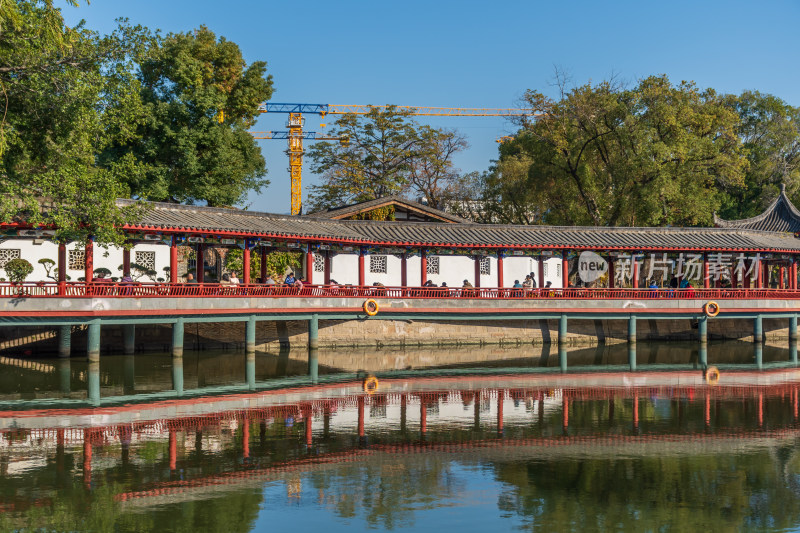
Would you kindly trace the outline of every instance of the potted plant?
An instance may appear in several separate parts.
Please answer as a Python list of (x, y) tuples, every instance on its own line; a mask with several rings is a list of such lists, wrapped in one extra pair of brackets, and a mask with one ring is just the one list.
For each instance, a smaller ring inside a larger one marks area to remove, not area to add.
[(16, 258), (7, 262), (4, 268), (9, 278), (10, 282), (15, 285), (19, 285), (18, 294), (23, 295), (24, 291), (21, 285), (25, 280), (25, 278), (33, 272), (34, 268), (27, 260), (20, 258)]

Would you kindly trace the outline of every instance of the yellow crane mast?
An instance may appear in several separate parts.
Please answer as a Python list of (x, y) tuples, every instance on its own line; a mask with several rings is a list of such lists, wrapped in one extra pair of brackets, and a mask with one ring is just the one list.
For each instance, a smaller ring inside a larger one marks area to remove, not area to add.
[(309, 132), (303, 133), (304, 118), (303, 113), (315, 114), (324, 117), (328, 115), (359, 114), (367, 114), (376, 109), (382, 111), (391, 108), (418, 116), (502, 117), (532, 116), (536, 114), (530, 109), (508, 108), (501, 109), (491, 108), (457, 108), (435, 107), (391, 106), (318, 104), (278, 103), (265, 103), (258, 107), (261, 113), (288, 113), (287, 132), (263, 132), (286, 134), (282, 136), (259, 137), (253, 132), (255, 138), (288, 138), (288, 154), (290, 158), (291, 202), (291, 215), (300, 215), (302, 206), (302, 169), (303, 139), (322, 140), (338, 140), (346, 144), (345, 139), (334, 137), (309, 136)]

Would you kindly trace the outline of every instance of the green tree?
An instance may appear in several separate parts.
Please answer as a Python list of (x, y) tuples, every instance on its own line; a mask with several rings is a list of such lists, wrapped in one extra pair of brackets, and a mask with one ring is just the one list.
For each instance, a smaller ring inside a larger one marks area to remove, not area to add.
[(266, 63), (260, 60), (246, 65), (238, 45), (216, 35), (204, 26), (192, 33), (171, 34), (158, 43), (140, 66), (141, 97), (144, 109), (135, 137), (113, 146), (103, 154), (102, 161), (107, 165), (125, 168), (126, 172), (119, 175), (129, 195), (159, 201), (195, 203), (204, 202), (211, 206), (230, 206), (241, 202), (249, 191), (259, 191), (268, 184), (264, 159), (248, 128), (254, 124), (259, 105), (272, 96), (272, 76), (265, 76)]
[(126, 192), (118, 181), (115, 166), (104, 167), (97, 164), (97, 154), (113, 143), (125, 141), (142, 115), (138, 83), (132, 73), (133, 58), (146, 48), (151, 37), (145, 29), (123, 23), (112, 35), (103, 37), (82, 27), (70, 28), (65, 25), (61, 14), (50, 1), (20, 0), (11, 5), (4, 1), (0, 16), (0, 86), (4, 97), (0, 101), (0, 220), (24, 219), (34, 224), (57, 226), (59, 239), (83, 239), (93, 234), (99, 242), (122, 242), (122, 235), (116, 228), (140, 214), (141, 206), (117, 207), (115, 200)]
[(722, 204), (719, 211), (722, 218), (731, 219), (747, 218), (759, 214), (779, 193), (781, 184), (785, 184), (789, 195), (795, 201), (800, 201), (800, 110), (789, 105), (779, 98), (754, 91), (747, 91), (738, 96), (729, 96), (729, 104), (740, 116), (739, 132), (749, 164), (742, 186), (728, 188), (721, 193)]
[[(610, 82), (564, 89), (560, 100), (554, 100), (534, 91), (528, 91), (524, 98), (527, 105), (541, 114), (536, 120), (522, 119), (522, 128), (513, 141), (501, 144), (501, 156), (484, 190), (485, 211), (508, 222), (595, 225), (710, 225), (713, 213), (720, 205), (718, 189), (742, 185), (747, 164), (737, 130), (738, 116), (714, 90), (701, 91), (692, 83), (671, 84), (665, 76), (652, 76), (641, 80), (633, 89), (626, 89)], [(520, 166), (529, 162), (527, 175), (523, 177)], [(510, 211), (507, 207), (512, 199), (518, 203)]]

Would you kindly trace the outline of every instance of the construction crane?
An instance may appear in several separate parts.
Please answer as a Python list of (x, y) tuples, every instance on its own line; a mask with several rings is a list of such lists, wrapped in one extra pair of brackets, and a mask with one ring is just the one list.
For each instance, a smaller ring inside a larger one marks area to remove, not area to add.
[[(312, 138), (303, 132), (304, 119), (302, 114), (331, 115), (356, 114), (362, 115), (367, 114), (374, 110), (383, 111), (390, 108), (416, 116), (505, 117), (531, 116), (535, 114), (532, 109), (507, 108), (503, 109), (487, 108), (454, 108), (436, 107), (349, 105), (289, 103), (264, 103), (259, 106), (260, 113), (288, 113), (290, 118), (287, 122), (288, 132), (262, 132), (266, 134), (272, 133), (272, 137), (254, 137), (258, 138), (288, 138), (288, 152), (290, 159), (291, 198), (291, 215), (299, 215), (301, 211), (302, 192), (301, 188), (302, 174), (303, 139), (322, 140), (337, 140), (347, 143), (340, 138), (318, 136), (314, 133)], [(275, 137), (277, 133), (285, 134), (285, 137)]]

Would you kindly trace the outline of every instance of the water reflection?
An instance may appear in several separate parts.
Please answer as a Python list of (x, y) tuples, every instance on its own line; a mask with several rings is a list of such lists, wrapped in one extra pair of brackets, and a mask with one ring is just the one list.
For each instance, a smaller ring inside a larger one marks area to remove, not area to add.
[[(574, 374), (531, 374), (423, 376), (381, 379), (376, 393), (364, 393), (362, 381), (323, 382), (276, 390), (166, 399), (93, 408), (82, 406), (0, 411), (0, 529), (219, 531), (323, 527), (327, 530), (432, 528), (568, 530), (743, 529), (777, 530), (800, 527), (800, 474), (798, 408), (799, 377), (796, 370), (725, 372), (717, 386), (708, 385), (699, 371)], [(120, 381), (121, 387), (149, 388), (137, 358), (134, 382)], [(100, 384), (110, 388), (116, 378), (100, 371)], [(191, 360), (183, 361), (186, 382), (202, 374), (189, 372)], [(170, 379), (171, 366), (154, 373), (160, 379)], [(72, 379), (86, 368), (74, 363), (69, 372)], [(62, 371), (52, 373), (59, 385)]]

